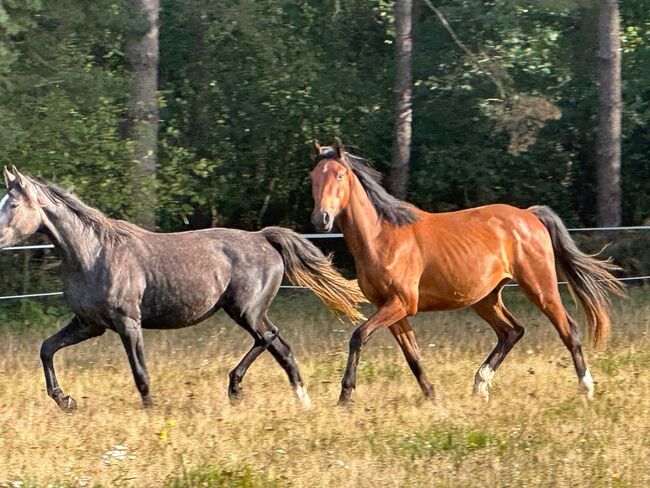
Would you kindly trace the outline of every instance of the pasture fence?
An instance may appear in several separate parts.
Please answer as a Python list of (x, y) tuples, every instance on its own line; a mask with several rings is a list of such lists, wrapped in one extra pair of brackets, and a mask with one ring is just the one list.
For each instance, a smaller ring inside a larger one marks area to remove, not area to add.
[[(638, 231), (650, 231), (650, 226), (622, 226), (618, 227), (595, 227), (573, 228), (566, 229), (571, 233), (588, 232), (615, 232)], [(64, 294), (61, 290), (54, 292), (30, 293), (24, 294), (0, 296), (0, 301), (60, 296)], [(40, 244), (38, 245), (12, 246), (2, 249), (2, 251), (17, 251), (40, 250), (53, 249), (55, 245), (49, 244)], [(301, 236), (311, 239), (331, 239), (342, 238), (343, 234), (339, 233), (319, 234), (308, 233)], [(650, 275), (641, 276), (623, 277), (617, 279), (623, 281), (641, 281), (650, 280)], [(292, 285), (282, 285), (281, 289), (301, 289), (305, 287)], [(505, 286), (512, 287), (517, 287), (517, 283), (512, 283)], [(558, 282), (563, 286), (567, 282)]]

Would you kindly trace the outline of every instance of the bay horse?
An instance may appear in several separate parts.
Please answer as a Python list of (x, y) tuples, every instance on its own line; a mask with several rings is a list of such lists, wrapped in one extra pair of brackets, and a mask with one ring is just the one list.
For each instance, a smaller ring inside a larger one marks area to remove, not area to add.
[(562, 304), (558, 287), (556, 265), (565, 277), (570, 289), (584, 308), (592, 339), (596, 345), (605, 344), (610, 331), (609, 292), (623, 294), (622, 284), (611, 274), (618, 266), (581, 252), (572, 240), (560, 218), (548, 207), (536, 206), (526, 209), (498, 204), (445, 213), (428, 213), (390, 195), (381, 185), (381, 174), (368, 166), (363, 159), (347, 152), (338, 137), (333, 145), (322, 147), (315, 141), (316, 163), (311, 173), (314, 208), (311, 219), (315, 228), (322, 232), (332, 231), (335, 220), (355, 261), (359, 285), (368, 300), (377, 307), (376, 313), (355, 329), (349, 342), (349, 356), (338, 403), (344, 404), (349, 401), (356, 384), (356, 371), (362, 348), (376, 330), (390, 328), (425, 396), (434, 398), (434, 390), (425, 373), (418, 357), (418, 347), (408, 319), (420, 311), (442, 311), (470, 307), (495, 330), (498, 342), (476, 373), (473, 393), (487, 401), (493, 375), (512, 348), (523, 337), (524, 329), (502, 302), (502, 289), (508, 282), (515, 280), (526, 295), (551, 321), (571, 354), (581, 389), (591, 398), (594, 391), (593, 380), (583, 357), (579, 329)]
[(248, 368), (258, 356), (267, 349), (285, 371), (297, 397), (307, 407), (309, 400), (289, 344), (283, 339), (266, 313), (277, 292), (284, 274), (295, 284), (309, 288), (330, 308), (356, 321), (363, 317), (357, 308), (358, 303), (365, 300), (356, 283), (343, 278), (333, 267), (330, 260), (308, 240), (287, 228), (269, 227), (257, 232), (220, 228), (174, 233), (153, 233), (124, 221), (111, 219), (62, 189), (5, 167), (4, 174), (8, 192), (0, 202), (0, 248), (11, 246), (37, 232), (47, 234), (62, 257), (62, 274), (65, 300), (75, 315), (69, 323), (42, 343), (41, 354), (48, 394), (64, 412), (76, 409), (76, 400), (64, 394), (57, 381), (53, 363), (54, 354), (60, 349), (103, 334), (108, 329), (117, 332), (123, 342), (137, 387), (145, 406), (151, 405), (150, 384), (145, 361), (142, 328), (163, 329), (180, 328), (196, 324), (222, 309), (254, 338), (253, 346), (230, 373), (228, 392), (231, 402), (236, 403), (242, 395), (241, 383)]

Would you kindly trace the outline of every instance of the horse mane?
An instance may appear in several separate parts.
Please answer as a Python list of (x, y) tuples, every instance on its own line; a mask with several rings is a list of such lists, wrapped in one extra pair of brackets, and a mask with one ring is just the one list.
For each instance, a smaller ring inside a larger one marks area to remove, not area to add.
[(395, 226), (400, 227), (415, 223), (421, 219), (416, 213), (413, 205), (405, 201), (399, 199), (390, 194), (382, 185), (383, 175), (377, 170), (369, 166), (367, 160), (363, 158), (352, 154), (346, 151), (341, 151), (341, 158), (339, 159), (336, 151), (330, 148), (327, 148), (318, 156), (317, 161), (324, 159), (334, 159), (342, 163), (350, 169), (356, 175), (378, 214), (380, 218)]
[(113, 219), (107, 216), (99, 210), (88, 205), (83, 202), (75, 195), (49, 182), (42, 182), (30, 177), (30, 182), (37, 186), (40, 191), (43, 195), (54, 203), (63, 205), (75, 215), (82, 223), (87, 228), (94, 230), (98, 235), (104, 244), (122, 242), (134, 236), (135, 232), (140, 229), (135, 225), (124, 221)]

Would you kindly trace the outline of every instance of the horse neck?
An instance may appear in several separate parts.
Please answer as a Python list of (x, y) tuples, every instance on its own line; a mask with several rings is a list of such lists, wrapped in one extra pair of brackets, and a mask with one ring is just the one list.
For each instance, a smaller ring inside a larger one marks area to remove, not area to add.
[(102, 247), (102, 242), (98, 235), (97, 230), (82, 222), (80, 218), (65, 205), (49, 202), (42, 207), (45, 218), (43, 225), (46, 233), (61, 252), (64, 264), (74, 269), (89, 270), (93, 265)]
[(339, 216), (339, 226), (343, 234), (345, 242), (356, 261), (368, 259), (372, 259), (375, 255), (381, 234), (381, 224), (379, 216), (375, 208), (357, 177), (353, 175), (350, 197), (348, 203)]

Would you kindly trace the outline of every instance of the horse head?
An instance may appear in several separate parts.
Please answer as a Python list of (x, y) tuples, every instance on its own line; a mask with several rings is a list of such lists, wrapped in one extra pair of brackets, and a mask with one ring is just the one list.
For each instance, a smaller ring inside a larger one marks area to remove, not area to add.
[(14, 167), (10, 170), (5, 165), (3, 173), (8, 191), (0, 201), (0, 248), (13, 245), (34, 234), (42, 226), (43, 216), (41, 206), (38, 202), (36, 185), (27, 177), (22, 174)]
[(330, 146), (322, 147), (317, 141), (313, 141), (316, 152), (316, 167), (311, 171), (312, 191), (314, 202), (314, 209), (310, 220), (318, 232), (330, 232), (334, 226), (334, 221), (339, 214), (348, 204), (351, 189), (350, 168), (345, 164), (343, 144), (339, 138), (335, 138), (335, 142)]

